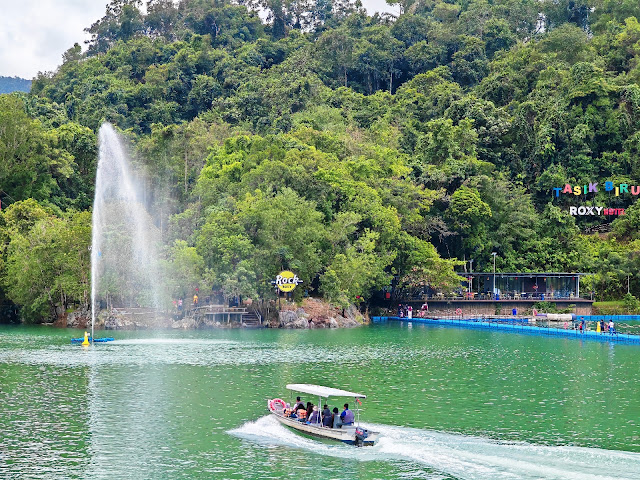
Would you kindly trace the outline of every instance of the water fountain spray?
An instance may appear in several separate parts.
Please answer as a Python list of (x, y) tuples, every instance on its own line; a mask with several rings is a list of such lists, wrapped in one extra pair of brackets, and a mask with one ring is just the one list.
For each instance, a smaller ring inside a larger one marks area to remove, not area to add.
[(130, 159), (120, 137), (111, 124), (106, 123), (101, 126), (99, 133), (99, 154), (92, 219), (91, 280), (91, 337), (93, 342), (95, 321), (100, 299), (112, 304), (123, 306), (146, 306), (158, 309), (162, 307), (161, 286), (158, 263), (157, 245), (159, 241), (159, 232), (145, 206), (145, 192), (137, 174), (133, 172)]

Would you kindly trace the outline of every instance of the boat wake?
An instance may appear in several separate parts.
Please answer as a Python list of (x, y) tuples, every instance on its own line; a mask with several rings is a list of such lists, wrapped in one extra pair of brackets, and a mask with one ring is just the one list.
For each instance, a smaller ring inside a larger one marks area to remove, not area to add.
[(640, 454), (631, 452), (615, 451), (593, 448), (565, 446), (543, 446), (520, 442), (503, 443), (485, 438), (410, 428), (371, 424), (364, 425), (381, 433), (381, 438), (375, 446), (360, 448), (339, 444), (329, 444), (301, 436), (283, 426), (269, 415), (248, 423), (228, 432), (233, 435), (254, 442), (270, 445), (277, 445), (308, 450), (316, 454), (334, 456), (344, 458), (345, 449), (349, 449), (349, 457), (361, 461), (383, 460), (412, 462), (430, 468), (439, 478), (443, 474), (466, 480), (523, 479), (535, 479), (582, 480), (635, 479), (640, 478)]

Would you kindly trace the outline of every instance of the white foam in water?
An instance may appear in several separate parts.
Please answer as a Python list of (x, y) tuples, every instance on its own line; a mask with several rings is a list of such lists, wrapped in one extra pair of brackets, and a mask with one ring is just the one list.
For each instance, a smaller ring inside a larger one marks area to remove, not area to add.
[(339, 443), (332, 444), (319, 442), (307, 437), (299, 435), (284, 426), (271, 416), (267, 415), (258, 419), (254, 422), (248, 422), (237, 428), (229, 431), (228, 433), (241, 438), (268, 445), (274, 445), (300, 448), (310, 450), (317, 454), (325, 455), (344, 456), (344, 448), (355, 448), (350, 446)]
[(254, 422), (248, 422), (228, 433), (242, 438), (264, 444), (277, 445), (306, 449), (316, 454), (344, 457), (345, 449), (349, 449), (349, 457), (355, 460), (366, 461), (403, 460), (429, 467), (438, 472), (466, 480), (519, 480), (538, 479), (581, 480), (640, 479), (640, 454), (591, 448), (563, 446), (541, 446), (523, 442), (503, 443), (484, 438), (425, 430), (381, 425), (366, 425), (372, 429), (381, 432), (382, 436), (375, 446), (360, 448), (339, 444), (332, 445), (301, 436), (283, 426), (270, 416), (265, 416)]

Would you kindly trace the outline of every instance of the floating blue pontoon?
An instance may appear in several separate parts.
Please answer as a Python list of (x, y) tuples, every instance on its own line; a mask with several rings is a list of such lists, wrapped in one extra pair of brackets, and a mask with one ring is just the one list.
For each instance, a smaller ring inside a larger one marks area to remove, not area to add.
[[(92, 340), (91, 337), (88, 337), (88, 341), (91, 343), (104, 343), (112, 341), (116, 340), (112, 337), (96, 338)], [(84, 340), (84, 337), (80, 338), (72, 338), (71, 341), (72, 344), (82, 344)]]
[(585, 331), (581, 332), (574, 329), (556, 328), (548, 326), (537, 326), (518, 324), (508, 321), (508, 319), (458, 318), (449, 319), (441, 318), (422, 318), (420, 317), (411, 319), (392, 316), (386, 317), (372, 317), (373, 322), (397, 321), (402, 322), (428, 324), (452, 327), (456, 327), (478, 329), (486, 329), (533, 335), (565, 337), (583, 340), (592, 340), (606, 342), (632, 344), (640, 344), (640, 335), (616, 333), (612, 334), (603, 332), (589, 331)]

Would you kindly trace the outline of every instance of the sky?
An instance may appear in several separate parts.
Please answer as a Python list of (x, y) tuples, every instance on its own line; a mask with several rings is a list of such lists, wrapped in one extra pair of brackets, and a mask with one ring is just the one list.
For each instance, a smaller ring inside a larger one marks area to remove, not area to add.
[[(54, 71), (62, 62), (62, 54), (77, 42), (85, 48), (84, 41), (90, 37), (83, 30), (102, 17), (110, 0), (0, 0), (0, 76), (17, 77), (32, 79), (39, 72)], [(370, 15), (377, 11), (398, 14), (398, 9), (390, 7), (384, 0), (361, 0)]]

